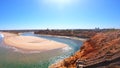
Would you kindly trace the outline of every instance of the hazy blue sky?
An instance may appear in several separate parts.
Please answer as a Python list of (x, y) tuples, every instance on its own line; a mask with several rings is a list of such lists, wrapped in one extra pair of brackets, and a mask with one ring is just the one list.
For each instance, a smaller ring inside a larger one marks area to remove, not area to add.
[(120, 28), (120, 0), (0, 0), (0, 29), (47, 29), (45, 28), (54, 29), (76, 29), (80, 28), (85, 29), (98, 27), (103, 28)]

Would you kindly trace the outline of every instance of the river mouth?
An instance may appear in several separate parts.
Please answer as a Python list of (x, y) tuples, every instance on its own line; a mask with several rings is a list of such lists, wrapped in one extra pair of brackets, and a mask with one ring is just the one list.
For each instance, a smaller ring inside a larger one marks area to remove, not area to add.
[(52, 50), (43, 52), (35, 51), (30, 51), (28, 52), (26, 51), (27, 52), (14, 48), (15, 47), (11, 48), (7, 46), (3, 43), (3, 37), (0, 37), (0, 68), (48, 68), (48, 66), (52, 64), (61, 60), (70, 56), (79, 49), (82, 44), (82, 42), (78, 40), (71, 39), (65, 38), (60, 38), (51, 36), (47, 36), (37, 35), (29, 33), (25, 33), (21, 35), (28, 36), (35, 36), (44, 38), (52, 40), (59, 42), (65, 43), (66, 44), (70, 46), (68, 47), (64, 47), (66, 48)]

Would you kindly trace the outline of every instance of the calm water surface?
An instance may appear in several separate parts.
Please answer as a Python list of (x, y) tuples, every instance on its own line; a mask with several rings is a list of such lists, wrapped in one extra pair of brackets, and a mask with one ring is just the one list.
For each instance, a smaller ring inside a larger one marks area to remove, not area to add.
[(67, 47), (60, 49), (53, 50), (44, 52), (36, 51), (32, 51), (30, 52), (17, 49), (16, 48), (5, 45), (3, 41), (3, 36), (2, 38), (0, 34), (0, 68), (48, 68), (48, 66), (65, 58), (70, 56), (79, 49), (79, 48), (82, 44), (82, 42), (78, 40), (64, 38), (60, 38), (51, 36), (47, 36), (37, 35), (30, 33), (25, 33), (20, 35), (29, 36), (35, 36), (44, 38), (60, 42), (67, 44), (70, 47)]

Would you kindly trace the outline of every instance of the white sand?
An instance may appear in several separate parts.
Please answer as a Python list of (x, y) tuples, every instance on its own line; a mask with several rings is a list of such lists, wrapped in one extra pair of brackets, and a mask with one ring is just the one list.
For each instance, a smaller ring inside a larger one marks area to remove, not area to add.
[(44, 50), (42, 51), (47, 50), (51, 50), (55, 49), (62, 48), (66, 47), (67, 45), (62, 43), (50, 40), (37, 37), (31, 36), (19, 36), (15, 34), (9, 33), (2, 33), (4, 36), (4, 41), (6, 45), (7, 43), (7, 45), (22, 49), (29, 50)]

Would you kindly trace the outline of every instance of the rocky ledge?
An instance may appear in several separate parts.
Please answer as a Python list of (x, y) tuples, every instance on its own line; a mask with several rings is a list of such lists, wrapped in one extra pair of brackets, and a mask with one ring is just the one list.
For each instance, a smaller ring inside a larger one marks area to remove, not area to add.
[[(115, 30), (113, 31), (109, 31), (98, 33), (94, 36), (89, 39), (90, 40), (85, 41), (83, 45), (82, 46), (79, 51), (78, 51), (73, 55), (71, 57), (67, 58), (62, 61), (57, 63), (50, 66), (50, 68), (97, 68), (93, 65), (97, 65), (95, 66), (100, 67), (102, 68), (103, 65), (107, 67), (104, 68), (110, 67), (112, 65), (113, 67), (111, 68), (114, 68), (114, 64), (113, 66), (112, 64), (116, 63), (112, 61), (114, 61), (119, 58), (120, 58), (120, 30)], [(104, 64), (107, 63), (106, 65)]]

